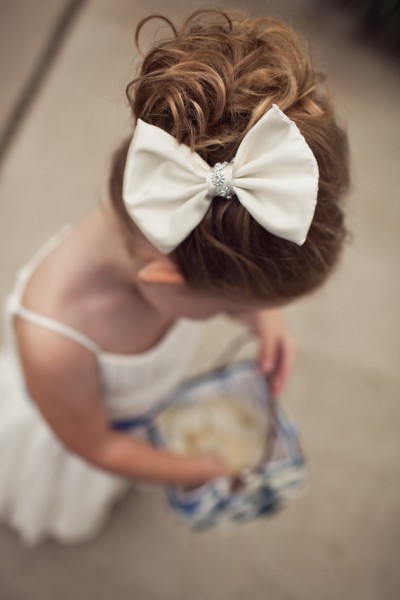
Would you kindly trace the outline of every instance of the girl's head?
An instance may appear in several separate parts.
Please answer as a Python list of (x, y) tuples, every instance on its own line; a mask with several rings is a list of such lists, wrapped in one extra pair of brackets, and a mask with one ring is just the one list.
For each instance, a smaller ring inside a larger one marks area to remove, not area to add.
[[(198, 153), (209, 165), (232, 160), (244, 136), (275, 103), (298, 127), (315, 156), (319, 171), (319, 188), (316, 209), (305, 243), (301, 246), (272, 234), (258, 224), (236, 198), (215, 197), (202, 221), (174, 251), (166, 257), (172, 270), (179, 274), (189, 292), (224, 298), (227, 303), (271, 306), (288, 302), (315, 289), (323, 283), (337, 262), (346, 235), (341, 200), (348, 187), (348, 153), (346, 136), (336, 122), (331, 99), (323, 84), (322, 77), (314, 72), (308, 54), (292, 29), (283, 23), (266, 17), (251, 19), (240, 13), (227, 13), (212, 9), (197, 11), (176, 30), (173, 24), (171, 39), (154, 45), (144, 58), (139, 76), (128, 84), (127, 91), (134, 117), (161, 128)], [(125, 207), (122, 197), (122, 182), (129, 140), (115, 153), (111, 172), (110, 188), (113, 207), (135, 241), (140, 235)], [(137, 27), (136, 40), (140, 32), (145, 20)]]

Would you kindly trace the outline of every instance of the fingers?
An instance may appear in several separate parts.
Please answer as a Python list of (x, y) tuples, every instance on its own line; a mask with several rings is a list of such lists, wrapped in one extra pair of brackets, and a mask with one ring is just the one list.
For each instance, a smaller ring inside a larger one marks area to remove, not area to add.
[(271, 336), (269, 336), (263, 339), (263, 343), (260, 354), (260, 368), (263, 373), (270, 374), (274, 371), (277, 359), (278, 350), (279, 346), (279, 339)]
[(287, 383), (293, 369), (296, 353), (296, 347), (294, 338), (287, 334), (284, 338), (272, 337), (265, 339), (260, 354), (260, 358), (259, 362), (261, 371), (269, 376), (273, 395), (279, 395), (282, 391)]
[(272, 393), (277, 396), (281, 394), (289, 379), (293, 369), (295, 360), (296, 352), (295, 343), (292, 338), (286, 338), (283, 343), (280, 344), (274, 371), (271, 376), (271, 383)]
[(269, 376), (273, 393), (276, 395), (280, 394), (287, 382), (293, 368), (296, 351), (295, 340), (286, 324), (284, 317), (280, 309), (259, 311), (254, 317), (254, 322), (255, 330), (261, 342), (261, 346), (259, 354), (259, 367), (261, 372)]

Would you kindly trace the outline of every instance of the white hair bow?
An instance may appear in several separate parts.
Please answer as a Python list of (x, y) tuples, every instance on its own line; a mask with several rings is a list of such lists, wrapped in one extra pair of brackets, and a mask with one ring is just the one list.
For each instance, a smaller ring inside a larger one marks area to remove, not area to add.
[(158, 127), (146, 123), (139, 119), (129, 148), (123, 182), (123, 196), (126, 207), (131, 217), (148, 240), (163, 253), (167, 254), (177, 247), (202, 220), (214, 196), (231, 197), (235, 195), (256, 221), (271, 233), (300, 245), (304, 243), (315, 211), (318, 189), (318, 168), (316, 160), (305, 139), (295, 124), (275, 104), (244, 137), (232, 163), (218, 163), (211, 167), (195, 152)]

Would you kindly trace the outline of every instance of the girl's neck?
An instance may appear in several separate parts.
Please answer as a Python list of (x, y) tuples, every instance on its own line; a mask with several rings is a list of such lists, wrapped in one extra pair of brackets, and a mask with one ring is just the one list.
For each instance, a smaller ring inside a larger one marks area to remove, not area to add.
[(96, 261), (98, 269), (102, 271), (102, 278), (105, 283), (109, 283), (112, 286), (118, 285), (129, 288), (136, 287), (136, 275), (140, 265), (140, 258), (136, 255), (124, 234), (125, 233), (112, 208), (110, 203), (104, 203), (87, 217), (88, 235), (94, 237), (88, 240), (96, 250)]

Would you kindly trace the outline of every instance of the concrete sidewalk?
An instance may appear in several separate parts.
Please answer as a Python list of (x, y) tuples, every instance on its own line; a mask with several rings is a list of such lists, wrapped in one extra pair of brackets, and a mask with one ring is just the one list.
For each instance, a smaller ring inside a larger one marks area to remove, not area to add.
[[(354, 237), (335, 276), (321, 291), (286, 310), (300, 344), (299, 362), (282, 400), (299, 425), (310, 470), (310, 486), (305, 495), (279, 515), (223, 535), (192, 535), (170, 515), (162, 491), (149, 494), (133, 492), (117, 506), (102, 534), (94, 542), (69, 549), (48, 541), (33, 551), (23, 548), (14, 533), (5, 526), (0, 527), (0, 600), (72, 600), (93, 597), (97, 600), (227, 600), (348, 600), (397, 600), (400, 596), (400, 437), (399, 310), (400, 302), (399, 259), (400, 70), (393, 60), (372, 47), (354, 40), (345, 21), (322, 12), (313, 1), (257, 2), (246, 2), (246, 10), (256, 15), (267, 11), (290, 20), (311, 40), (318, 65), (327, 72), (336, 93), (340, 113), (349, 127), (353, 159), (353, 190), (349, 199), (348, 220)], [(170, 0), (167, 10), (161, 1), (93, 0), (85, 4), (7, 154), (0, 179), (1, 265), (0, 295), (2, 300), (12, 284), (16, 269), (64, 222), (76, 222), (104, 197), (110, 152), (130, 129), (130, 119), (124, 100), (124, 88), (137, 63), (133, 41), (134, 24), (149, 12), (165, 12), (175, 21), (202, 3)], [(207, 368), (240, 327), (220, 318), (205, 324), (205, 340), (193, 365), (192, 373)], [(17, 37), (9, 36), (10, 69)], [(244, 8), (244, 3), (223, 1), (222, 6)], [(27, 21), (33, 3), (25, 3)], [(60, 1), (52, 14), (63, 8)]]

